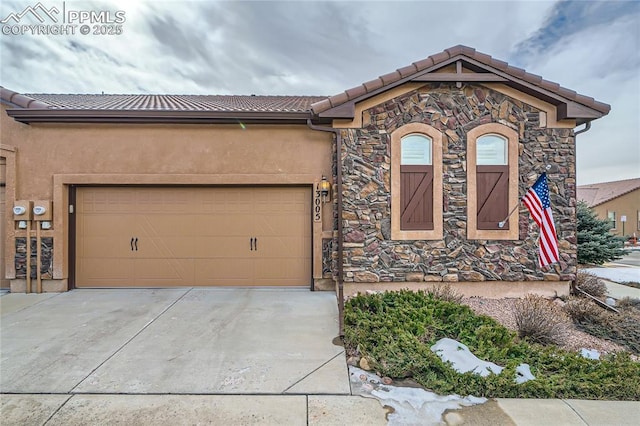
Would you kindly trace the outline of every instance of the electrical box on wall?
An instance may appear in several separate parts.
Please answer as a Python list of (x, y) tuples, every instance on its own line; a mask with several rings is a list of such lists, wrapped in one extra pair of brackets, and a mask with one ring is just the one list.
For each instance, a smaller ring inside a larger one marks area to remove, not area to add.
[(52, 221), (52, 202), (49, 200), (38, 200), (34, 201), (33, 208), (33, 220), (40, 221)]
[(32, 210), (33, 206), (32, 201), (23, 200), (19, 200), (14, 203), (13, 211), (14, 217), (14, 221), (25, 221), (32, 220), (33, 214)]

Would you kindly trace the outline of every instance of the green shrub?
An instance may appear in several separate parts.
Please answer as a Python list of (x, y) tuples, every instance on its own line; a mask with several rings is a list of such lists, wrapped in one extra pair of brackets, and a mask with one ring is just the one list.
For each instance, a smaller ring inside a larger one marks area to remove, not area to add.
[(577, 242), (578, 248), (577, 259), (579, 264), (602, 264), (609, 261), (618, 259), (628, 253), (624, 249), (624, 245), (625, 238), (616, 236), (610, 232), (611, 226), (610, 221), (599, 219), (596, 213), (583, 202), (581, 200), (577, 205)]
[(532, 342), (543, 344), (561, 344), (565, 340), (568, 329), (569, 319), (561, 307), (550, 301), (540, 296), (530, 294), (523, 298), (518, 300), (515, 304), (513, 310), (519, 338), (525, 338)]
[[(345, 344), (348, 352), (357, 351), (368, 359), (372, 367), (383, 375), (396, 378), (412, 377), (426, 388), (441, 394), (452, 393), (490, 397), (572, 398), (633, 400), (640, 399), (640, 364), (632, 361), (627, 354), (608, 356), (599, 361), (585, 359), (578, 354), (562, 351), (556, 347), (540, 345), (517, 339), (516, 335), (489, 317), (476, 315), (467, 307), (438, 299), (432, 293), (401, 291), (357, 296), (347, 302), (345, 308)], [(491, 361), (506, 368), (502, 374), (482, 377), (470, 373), (459, 374), (432, 352), (429, 348), (444, 336), (455, 339), (466, 345), (478, 358)], [(528, 363), (537, 379), (517, 386), (514, 380), (515, 368), (521, 363)]]

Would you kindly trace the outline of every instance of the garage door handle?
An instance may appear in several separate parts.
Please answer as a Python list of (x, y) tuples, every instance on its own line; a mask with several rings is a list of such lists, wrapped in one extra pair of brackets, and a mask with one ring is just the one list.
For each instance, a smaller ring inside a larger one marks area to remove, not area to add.
[(138, 238), (135, 238), (134, 245), (135, 243), (135, 251), (138, 251)]
[(134, 249), (134, 239), (132, 236), (130, 243), (131, 247), (131, 251), (135, 250)]

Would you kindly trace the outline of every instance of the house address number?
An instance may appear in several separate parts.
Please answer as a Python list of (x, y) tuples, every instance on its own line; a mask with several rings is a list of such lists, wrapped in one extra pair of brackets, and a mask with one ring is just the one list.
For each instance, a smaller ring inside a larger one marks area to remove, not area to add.
[(322, 197), (319, 183), (316, 183), (315, 187), (313, 205), (313, 212), (314, 222), (321, 222), (322, 218)]

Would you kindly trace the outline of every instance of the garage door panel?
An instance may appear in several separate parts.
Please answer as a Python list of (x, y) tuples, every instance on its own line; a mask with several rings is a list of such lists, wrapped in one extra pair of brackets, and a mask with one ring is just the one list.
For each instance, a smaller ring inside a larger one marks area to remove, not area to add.
[(195, 241), (195, 237), (187, 238), (176, 236), (152, 237), (143, 237), (138, 238), (137, 244), (137, 250), (134, 250), (134, 256), (137, 258), (151, 259), (152, 258), (192, 258), (196, 256), (198, 251), (194, 245)]
[(79, 216), (77, 226), (79, 231), (92, 236), (120, 236), (129, 237), (133, 236), (136, 229), (136, 225), (134, 217), (130, 216), (111, 213), (109, 214), (100, 214), (86, 213)]
[(244, 236), (218, 236), (214, 238), (207, 236), (200, 236), (195, 239), (195, 245), (196, 251), (194, 257), (201, 258), (239, 258), (251, 255), (251, 250), (250, 237)]
[(94, 237), (84, 239), (77, 245), (76, 250), (79, 256), (87, 258), (116, 258), (127, 259), (131, 257), (133, 252), (131, 248), (131, 239), (122, 237)]
[(94, 259), (88, 258), (78, 265), (76, 287), (128, 287), (132, 285), (132, 279), (134, 271), (134, 259), (112, 259), (106, 258)]
[(134, 263), (134, 273), (136, 286), (151, 287), (194, 286), (194, 259), (141, 259), (137, 258)]
[(158, 213), (154, 214), (149, 213), (136, 215), (135, 224), (136, 233), (138, 237), (147, 236), (153, 237), (162, 236), (174, 236), (189, 237), (197, 235), (199, 230), (198, 225), (191, 215), (173, 215), (164, 213), (160, 214)]
[(256, 285), (261, 285), (274, 286), (278, 285), (299, 286), (308, 284), (308, 277), (311, 273), (310, 269), (297, 259), (260, 259), (256, 261)]
[(242, 212), (232, 212), (224, 214), (217, 213), (209, 215), (198, 215), (193, 217), (194, 222), (198, 225), (197, 234), (201, 236), (224, 236), (249, 237), (251, 230), (251, 223), (253, 219), (253, 215)]
[(195, 259), (196, 271), (195, 285), (204, 286), (210, 285), (215, 286), (233, 286), (254, 285), (254, 259), (247, 258), (231, 261), (228, 259)]

